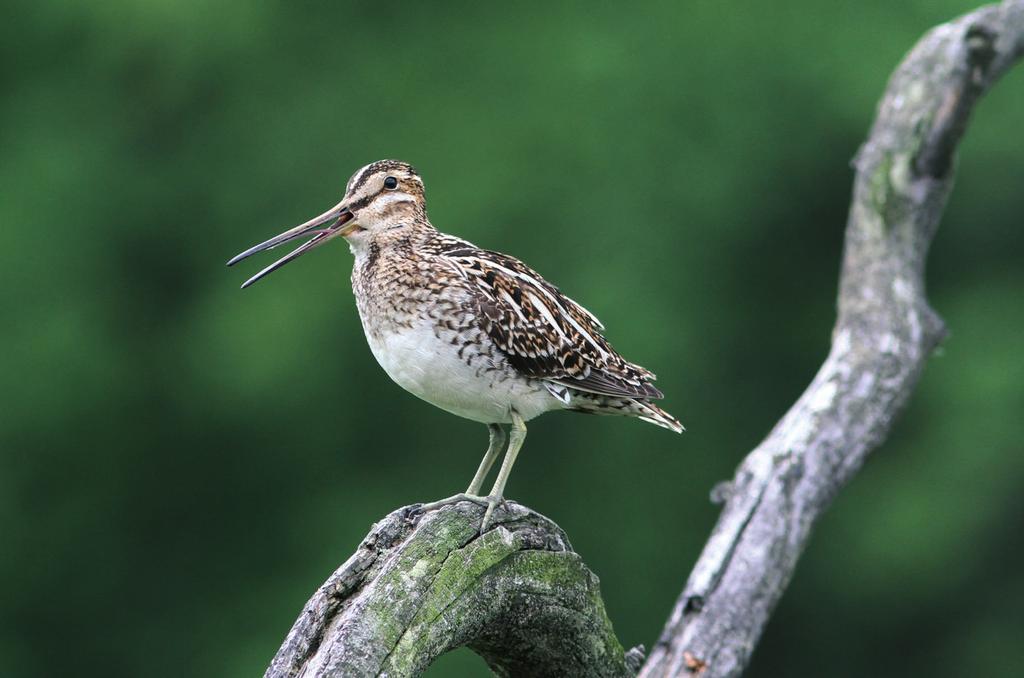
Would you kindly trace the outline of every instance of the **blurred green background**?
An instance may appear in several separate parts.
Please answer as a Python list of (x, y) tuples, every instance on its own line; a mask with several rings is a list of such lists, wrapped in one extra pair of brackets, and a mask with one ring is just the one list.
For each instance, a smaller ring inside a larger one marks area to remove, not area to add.
[[(349, 288), (350, 255), (343, 244), (325, 248), (244, 293), (237, 286), (270, 258), (228, 270), (228, 257), (335, 204), (351, 171), (389, 156), (411, 161), (426, 178), (431, 216), (437, 227), (524, 259), (600, 316), (618, 350), (658, 372), (668, 408), (689, 427), (683, 437), (634, 421), (558, 414), (535, 420), (508, 494), (559, 521), (600, 579), (611, 617), (624, 644), (653, 643), (718, 513), (707, 494), (765, 434), (807, 384), (827, 352), (853, 157), (891, 70), (924, 30), (975, 6), (962, 0), (736, 3), (397, 3), (15, 2), (6, 3), (0, 38), (0, 220), (3, 400), (0, 404), (0, 675), (259, 676), (309, 594), (349, 555), (374, 521), (400, 505), (446, 496), (466, 486), (486, 445), (485, 427), (444, 414), (398, 389), (375, 364), (365, 344)], [(928, 265), (930, 294), (952, 332), (892, 436), (823, 520), (757, 652), (750, 676), (902, 676), (957, 671), (986, 676), (1024, 674), (1024, 358), (1024, 235), (1022, 229), (1024, 71), (1017, 71), (983, 101), (961, 150), (960, 176)], [(483, 662), (464, 649), (442, 659), (431, 675), (482, 676)]]

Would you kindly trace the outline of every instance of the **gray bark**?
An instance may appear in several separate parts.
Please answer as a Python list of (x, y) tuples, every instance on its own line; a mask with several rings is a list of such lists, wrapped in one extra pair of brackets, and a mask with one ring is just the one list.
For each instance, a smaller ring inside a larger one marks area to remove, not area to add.
[(606, 614), (596, 578), (572, 549), (563, 531), (548, 519), (511, 501), (495, 512), (496, 524), (480, 535), (481, 507), (463, 502), (418, 516), (414, 506), (396, 510), (375, 525), (358, 549), (309, 600), (266, 673), (266, 677), (319, 676), (411, 676), (422, 672), (434, 659), (449, 650), (466, 645), (480, 655), (498, 675), (560, 676), (575, 675), (619, 677), (634, 675), (641, 660), (640, 651), (623, 652)]
[[(1024, 0), (1007, 0), (933, 29), (921, 39), (891, 77), (869, 137), (855, 159), (856, 177), (848, 222), (831, 351), (812, 383), (766, 438), (740, 465), (732, 481), (714, 492), (726, 505), (655, 647), (639, 672), (645, 678), (687, 675), (736, 676), (744, 669), (818, 518), (886, 436), (914, 388), (928, 356), (944, 335), (943, 323), (926, 302), (924, 261), (953, 182), (955, 152), (975, 103), (1024, 52)], [(407, 506), (377, 523), (356, 553), (313, 595), (266, 673), (267, 677), (308, 676), (416, 675), (447, 650), (466, 645), (482, 656), (498, 675), (632, 676), (642, 659), (639, 650), (624, 652), (606, 615), (596, 579), (571, 548), (562, 529), (538, 514), (511, 502), (491, 529), (479, 536), (480, 508), (463, 503), (415, 518)]]
[(774, 607), (788, 583), (814, 523), (888, 433), (915, 386), (929, 354), (944, 336), (943, 324), (925, 297), (924, 271), (926, 255), (953, 183), (954, 154), (976, 100), (1020, 57), (1024, 46), (1024, 0), (1014, 0), (983, 8), (925, 34), (892, 75), (869, 136), (855, 159), (856, 176), (846, 233), (838, 300), (838, 314), (830, 353), (812, 383), (761, 444), (744, 459), (726, 493), (728, 497), (721, 516), (640, 675), (646, 678), (701, 672), (701, 676), (736, 676), (744, 669)]

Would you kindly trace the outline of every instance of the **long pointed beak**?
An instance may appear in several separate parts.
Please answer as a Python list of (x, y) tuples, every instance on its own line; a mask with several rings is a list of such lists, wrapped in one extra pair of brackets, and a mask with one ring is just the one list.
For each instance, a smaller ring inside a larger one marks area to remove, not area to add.
[(314, 235), (311, 239), (285, 256), (265, 268), (242, 284), (243, 289), (293, 260), (339, 235), (348, 235), (357, 228), (354, 224), (345, 227), (353, 218), (352, 212), (343, 204), (339, 204), (330, 210), (273, 238), (248, 249), (229, 260), (226, 265), (231, 266), (256, 253), (275, 248), (280, 245), (308, 235)]

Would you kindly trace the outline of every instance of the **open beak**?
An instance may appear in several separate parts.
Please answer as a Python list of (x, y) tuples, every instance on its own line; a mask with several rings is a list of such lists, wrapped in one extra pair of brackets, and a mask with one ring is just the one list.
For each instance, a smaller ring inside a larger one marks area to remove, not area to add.
[(231, 266), (256, 253), (271, 249), (290, 241), (310, 235), (314, 236), (296, 249), (262, 270), (242, 284), (243, 289), (293, 260), (339, 235), (347, 236), (359, 228), (352, 221), (354, 216), (347, 206), (340, 204), (330, 210), (269, 240), (250, 248), (228, 261), (226, 265)]

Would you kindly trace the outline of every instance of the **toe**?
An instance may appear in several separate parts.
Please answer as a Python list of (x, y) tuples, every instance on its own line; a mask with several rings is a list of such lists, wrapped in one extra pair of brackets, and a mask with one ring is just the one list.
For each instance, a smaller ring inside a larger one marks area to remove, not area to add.
[(418, 513), (422, 513), (462, 502), (470, 502), (482, 506), (487, 506), (489, 502), (489, 498), (461, 493), (447, 498), (418, 505), (413, 509)]
[(486, 531), (493, 523), (493, 513), (496, 508), (503, 503), (503, 498), (490, 496), (486, 498), (487, 500), (486, 504), (487, 508), (482, 521), (480, 531), (482, 533)]

